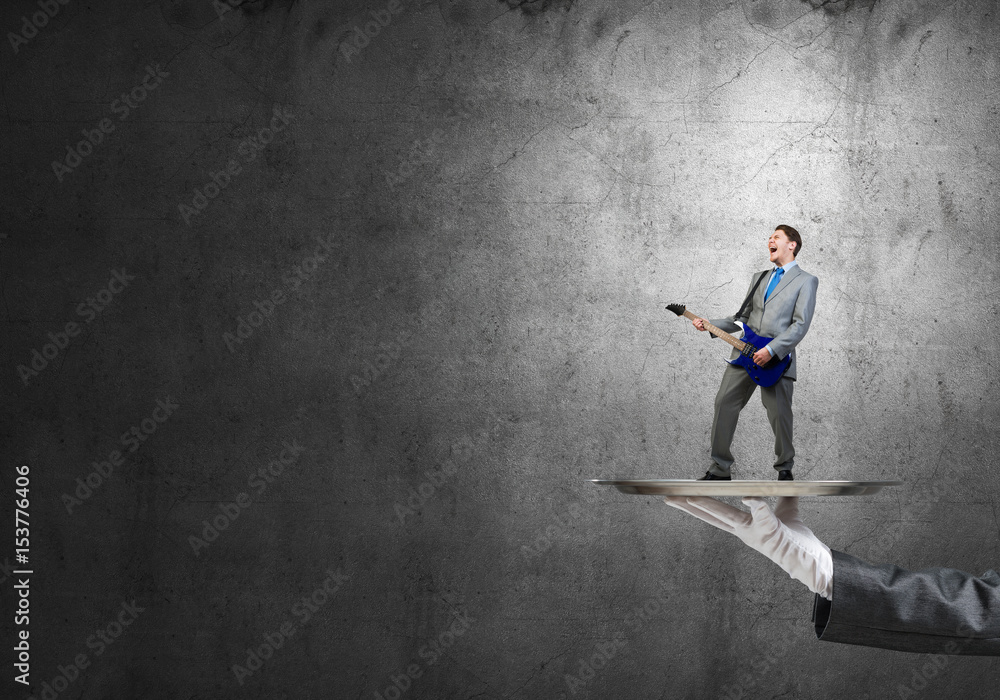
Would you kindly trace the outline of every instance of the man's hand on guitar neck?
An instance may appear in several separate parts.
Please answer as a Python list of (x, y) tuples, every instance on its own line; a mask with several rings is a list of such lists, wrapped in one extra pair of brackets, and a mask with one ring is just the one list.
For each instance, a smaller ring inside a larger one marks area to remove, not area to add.
[(707, 330), (704, 325), (704, 319), (700, 318), (695, 318), (692, 322), (695, 328), (700, 331), (705, 331)]

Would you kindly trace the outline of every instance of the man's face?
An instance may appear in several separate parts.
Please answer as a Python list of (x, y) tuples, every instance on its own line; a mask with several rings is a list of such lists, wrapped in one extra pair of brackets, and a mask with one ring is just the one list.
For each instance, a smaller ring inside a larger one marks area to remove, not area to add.
[(768, 247), (770, 255), (770, 261), (781, 267), (794, 259), (794, 251), (796, 244), (789, 240), (785, 232), (779, 229), (774, 231), (768, 241)]

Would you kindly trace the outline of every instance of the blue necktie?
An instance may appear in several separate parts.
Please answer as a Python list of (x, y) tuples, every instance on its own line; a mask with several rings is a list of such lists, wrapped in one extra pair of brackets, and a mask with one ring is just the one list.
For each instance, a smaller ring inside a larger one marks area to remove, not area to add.
[(770, 281), (765, 293), (765, 301), (767, 300), (779, 282), (784, 272), (784, 268), (777, 268), (775, 272), (773, 273)]

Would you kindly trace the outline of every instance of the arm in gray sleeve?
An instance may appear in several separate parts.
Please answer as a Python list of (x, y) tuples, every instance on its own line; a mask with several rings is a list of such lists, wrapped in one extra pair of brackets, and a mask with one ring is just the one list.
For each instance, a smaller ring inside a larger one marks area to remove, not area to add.
[(768, 344), (773, 356), (783, 360), (805, 336), (810, 326), (815, 307), (818, 282), (817, 277), (812, 277), (799, 291), (792, 315), (792, 321), (788, 328), (777, 336)]
[(817, 595), (814, 601), (813, 620), (819, 640), (877, 647), (901, 651), (955, 655), (977, 655), (1000, 656), (1000, 575), (991, 570), (978, 577), (956, 569), (934, 568), (911, 572), (892, 565), (873, 565), (833, 549), (833, 589), (832, 602)]

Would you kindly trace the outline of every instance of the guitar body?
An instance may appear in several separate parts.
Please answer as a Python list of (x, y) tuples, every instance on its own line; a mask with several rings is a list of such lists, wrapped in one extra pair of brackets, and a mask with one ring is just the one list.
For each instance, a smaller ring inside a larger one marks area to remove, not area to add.
[(756, 365), (752, 358), (754, 353), (765, 346), (774, 339), (757, 335), (748, 325), (744, 324), (744, 335), (741, 339), (747, 346), (731, 364), (743, 367), (756, 384), (762, 387), (770, 387), (778, 381), (787, 369), (791, 362), (791, 353), (781, 360), (774, 357), (763, 367)]

